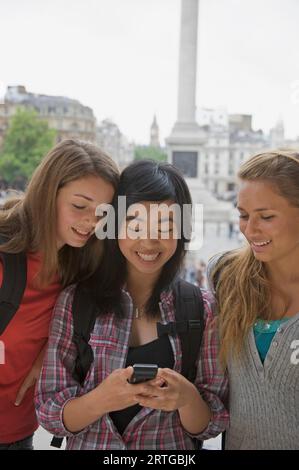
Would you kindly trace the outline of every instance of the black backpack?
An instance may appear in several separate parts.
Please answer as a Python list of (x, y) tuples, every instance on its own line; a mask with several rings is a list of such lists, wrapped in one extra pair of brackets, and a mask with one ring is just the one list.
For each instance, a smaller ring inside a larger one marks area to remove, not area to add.
[[(177, 279), (173, 286), (175, 309), (175, 315), (176, 321), (165, 324), (157, 323), (157, 328), (158, 338), (166, 334), (180, 337), (182, 353), (182, 373), (189, 381), (194, 382), (196, 375), (196, 361), (199, 353), (204, 327), (204, 305), (200, 289), (192, 284), (181, 279)], [(72, 375), (75, 380), (82, 385), (89, 369), (93, 361), (93, 352), (88, 342), (96, 320), (98, 310), (90, 300), (90, 295), (78, 285), (75, 292), (72, 309), (74, 331), (73, 336), (77, 351), (77, 356)], [(60, 448), (63, 438), (54, 436), (50, 445)], [(201, 441), (195, 440), (196, 447), (200, 449), (202, 445)]]
[[(18, 309), (21, 303), (26, 286), (27, 278), (27, 263), (26, 254), (22, 252), (15, 254), (0, 252), (3, 269), (3, 279), (0, 291), (0, 335), (2, 334)], [(0, 245), (8, 241), (6, 238), (0, 235)]]

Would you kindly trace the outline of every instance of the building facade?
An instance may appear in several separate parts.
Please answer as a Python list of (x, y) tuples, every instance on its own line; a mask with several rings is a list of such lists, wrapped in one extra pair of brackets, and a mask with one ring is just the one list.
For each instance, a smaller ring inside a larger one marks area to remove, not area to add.
[(206, 136), (200, 154), (200, 174), (204, 184), (208, 189), (218, 196), (227, 197), (234, 192), (236, 184), (236, 174), (241, 163), (253, 154), (266, 149), (270, 147), (269, 142), (262, 131), (254, 131), (251, 126), (252, 116), (237, 114), (231, 115), (223, 108), (221, 109), (200, 109), (198, 119), (199, 123), (204, 131)]
[(51, 96), (27, 92), (25, 86), (8, 86), (7, 91), (4, 97), (4, 102), (0, 104), (0, 146), (2, 142), (9, 125), (10, 120), (19, 108), (33, 109), (37, 112), (39, 117), (48, 123), (49, 128), (57, 130), (57, 142), (69, 138), (77, 138), (95, 143), (96, 139), (96, 121), (92, 109), (83, 105), (78, 101), (66, 97), (56, 96)]
[(293, 140), (289, 140), (285, 138), (283, 121), (279, 119), (275, 126), (270, 130), (269, 134), (265, 134), (262, 130), (252, 130), (252, 116), (247, 114), (228, 114), (227, 110), (223, 109), (200, 109), (198, 115), (198, 121), (201, 128), (205, 133), (205, 140), (201, 148), (199, 156), (199, 173), (206, 188), (218, 196), (229, 198), (236, 188), (236, 175), (241, 164), (251, 156), (258, 153), (268, 150), (280, 148), (290, 148), (299, 151), (299, 139)]
[(123, 168), (131, 162), (134, 158), (134, 145), (128, 141), (126, 137), (123, 135), (118, 127), (112, 120), (108, 119), (104, 119), (96, 128), (96, 143), (110, 156), (114, 159), (120, 168)]

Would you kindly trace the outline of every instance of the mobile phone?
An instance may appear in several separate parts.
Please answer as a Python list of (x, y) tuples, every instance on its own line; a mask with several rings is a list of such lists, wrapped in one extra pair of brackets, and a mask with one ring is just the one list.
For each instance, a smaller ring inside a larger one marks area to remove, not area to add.
[(140, 383), (143, 382), (154, 379), (156, 377), (158, 370), (158, 365), (156, 364), (134, 364), (133, 367), (134, 370), (132, 375), (128, 381), (129, 383), (134, 384)]

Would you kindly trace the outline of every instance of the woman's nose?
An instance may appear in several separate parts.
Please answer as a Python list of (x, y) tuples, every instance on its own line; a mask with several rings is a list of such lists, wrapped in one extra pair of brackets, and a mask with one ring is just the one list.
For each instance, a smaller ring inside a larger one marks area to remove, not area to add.
[(90, 213), (89, 215), (88, 213), (84, 219), (84, 223), (89, 224), (87, 225), (92, 226), (92, 228), (95, 228), (98, 221), (98, 217), (93, 213)]
[(152, 238), (151, 236), (147, 236), (145, 237), (140, 239), (141, 246), (145, 247), (149, 247), (155, 245), (158, 241), (158, 239), (156, 238)]
[(251, 219), (249, 218), (246, 224), (245, 231), (244, 229), (244, 233), (248, 238), (252, 238), (251, 237), (259, 232), (259, 228), (257, 223)]

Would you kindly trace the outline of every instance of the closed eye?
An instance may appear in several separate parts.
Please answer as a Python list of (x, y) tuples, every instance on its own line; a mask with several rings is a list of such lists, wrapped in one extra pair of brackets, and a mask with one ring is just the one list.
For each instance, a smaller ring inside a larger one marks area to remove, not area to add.
[[(264, 220), (270, 220), (276, 216), (272, 215), (270, 216), (261, 216), (261, 219)], [(239, 213), (239, 218), (244, 220), (247, 219), (248, 219), (248, 215), (240, 214)]]
[(74, 204), (72, 204), (74, 208), (81, 210), (86, 208), (86, 206), (81, 206)]

